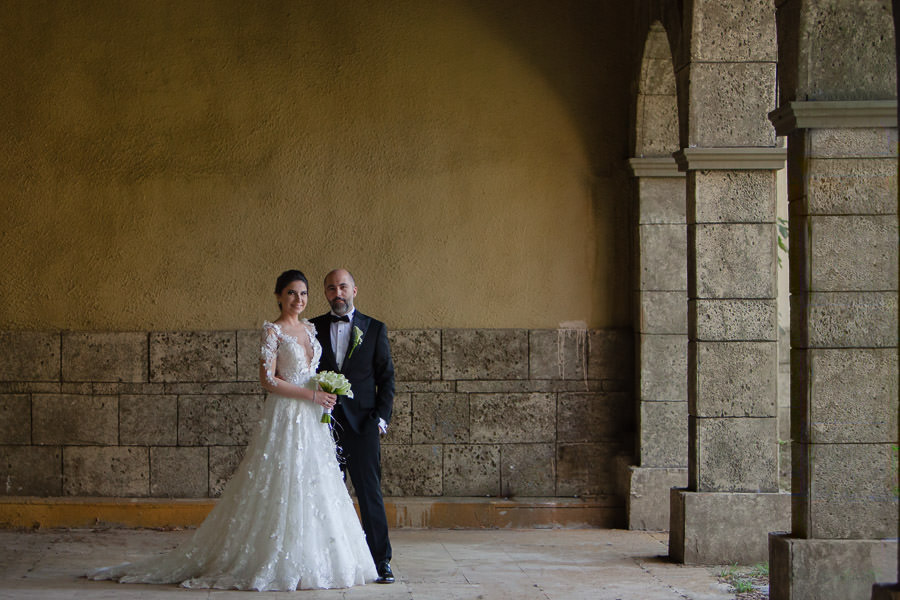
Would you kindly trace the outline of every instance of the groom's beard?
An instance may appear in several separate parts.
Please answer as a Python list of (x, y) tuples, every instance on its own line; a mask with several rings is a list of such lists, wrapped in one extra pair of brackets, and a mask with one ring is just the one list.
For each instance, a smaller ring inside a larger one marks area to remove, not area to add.
[(346, 300), (338, 298), (334, 298), (330, 303), (333, 312), (337, 315), (342, 316), (350, 312), (353, 308), (352, 300)]

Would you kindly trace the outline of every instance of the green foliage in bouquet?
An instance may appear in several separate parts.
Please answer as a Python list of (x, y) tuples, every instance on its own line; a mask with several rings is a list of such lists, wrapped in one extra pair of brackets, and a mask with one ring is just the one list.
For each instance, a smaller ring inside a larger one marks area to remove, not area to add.
[[(353, 394), (350, 384), (346, 377), (342, 374), (331, 371), (323, 371), (316, 374), (312, 379), (323, 391), (352, 398)], [(323, 413), (321, 420), (322, 423), (332, 423), (331, 411), (330, 410)]]

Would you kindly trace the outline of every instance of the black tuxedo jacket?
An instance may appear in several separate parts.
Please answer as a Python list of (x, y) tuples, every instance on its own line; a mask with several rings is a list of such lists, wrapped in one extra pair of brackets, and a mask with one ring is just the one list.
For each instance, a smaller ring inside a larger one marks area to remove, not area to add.
[[(379, 418), (390, 421), (395, 390), (394, 379), (394, 369), (385, 324), (355, 310), (350, 329), (357, 326), (362, 332), (362, 342), (351, 352), (354, 337), (352, 333), (342, 368), (338, 369), (330, 337), (331, 321), (328, 313), (311, 319), (316, 328), (317, 338), (322, 347), (322, 353), (318, 369), (340, 372), (346, 376), (351, 385), (353, 398), (340, 396), (339, 404), (349, 425), (358, 433), (362, 432), (367, 419), (377, 423)], [(339, 410), (335, 416), (339, 418)]]

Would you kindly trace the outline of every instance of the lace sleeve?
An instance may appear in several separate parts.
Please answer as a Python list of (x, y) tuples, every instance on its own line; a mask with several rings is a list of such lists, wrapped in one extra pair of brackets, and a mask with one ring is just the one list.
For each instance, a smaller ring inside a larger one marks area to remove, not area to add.
[(275, 373), (278, 342), (278, 333), (274, 324), (267, 323), (264, 325), (261, 342), (260, 363), (264, 366), (266, 381), (274, 387), (278, 385), (275, 377)]

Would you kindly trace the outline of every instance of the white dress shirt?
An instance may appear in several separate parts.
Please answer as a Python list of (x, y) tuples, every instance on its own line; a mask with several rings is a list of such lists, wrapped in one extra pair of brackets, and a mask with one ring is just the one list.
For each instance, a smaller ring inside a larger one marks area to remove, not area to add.
[[(355, 309), (346, 314), (351, 319), (347, 322), (343, 321), (333, 321), (331, 324), (331, 333), (330, 337), (333, 351), (339, 371), (342, 367), (342, 364), (348, 350), (351, 340), (352, 322)], [(331, 315), (340, 316), (335, 313), (331, 311)]]

